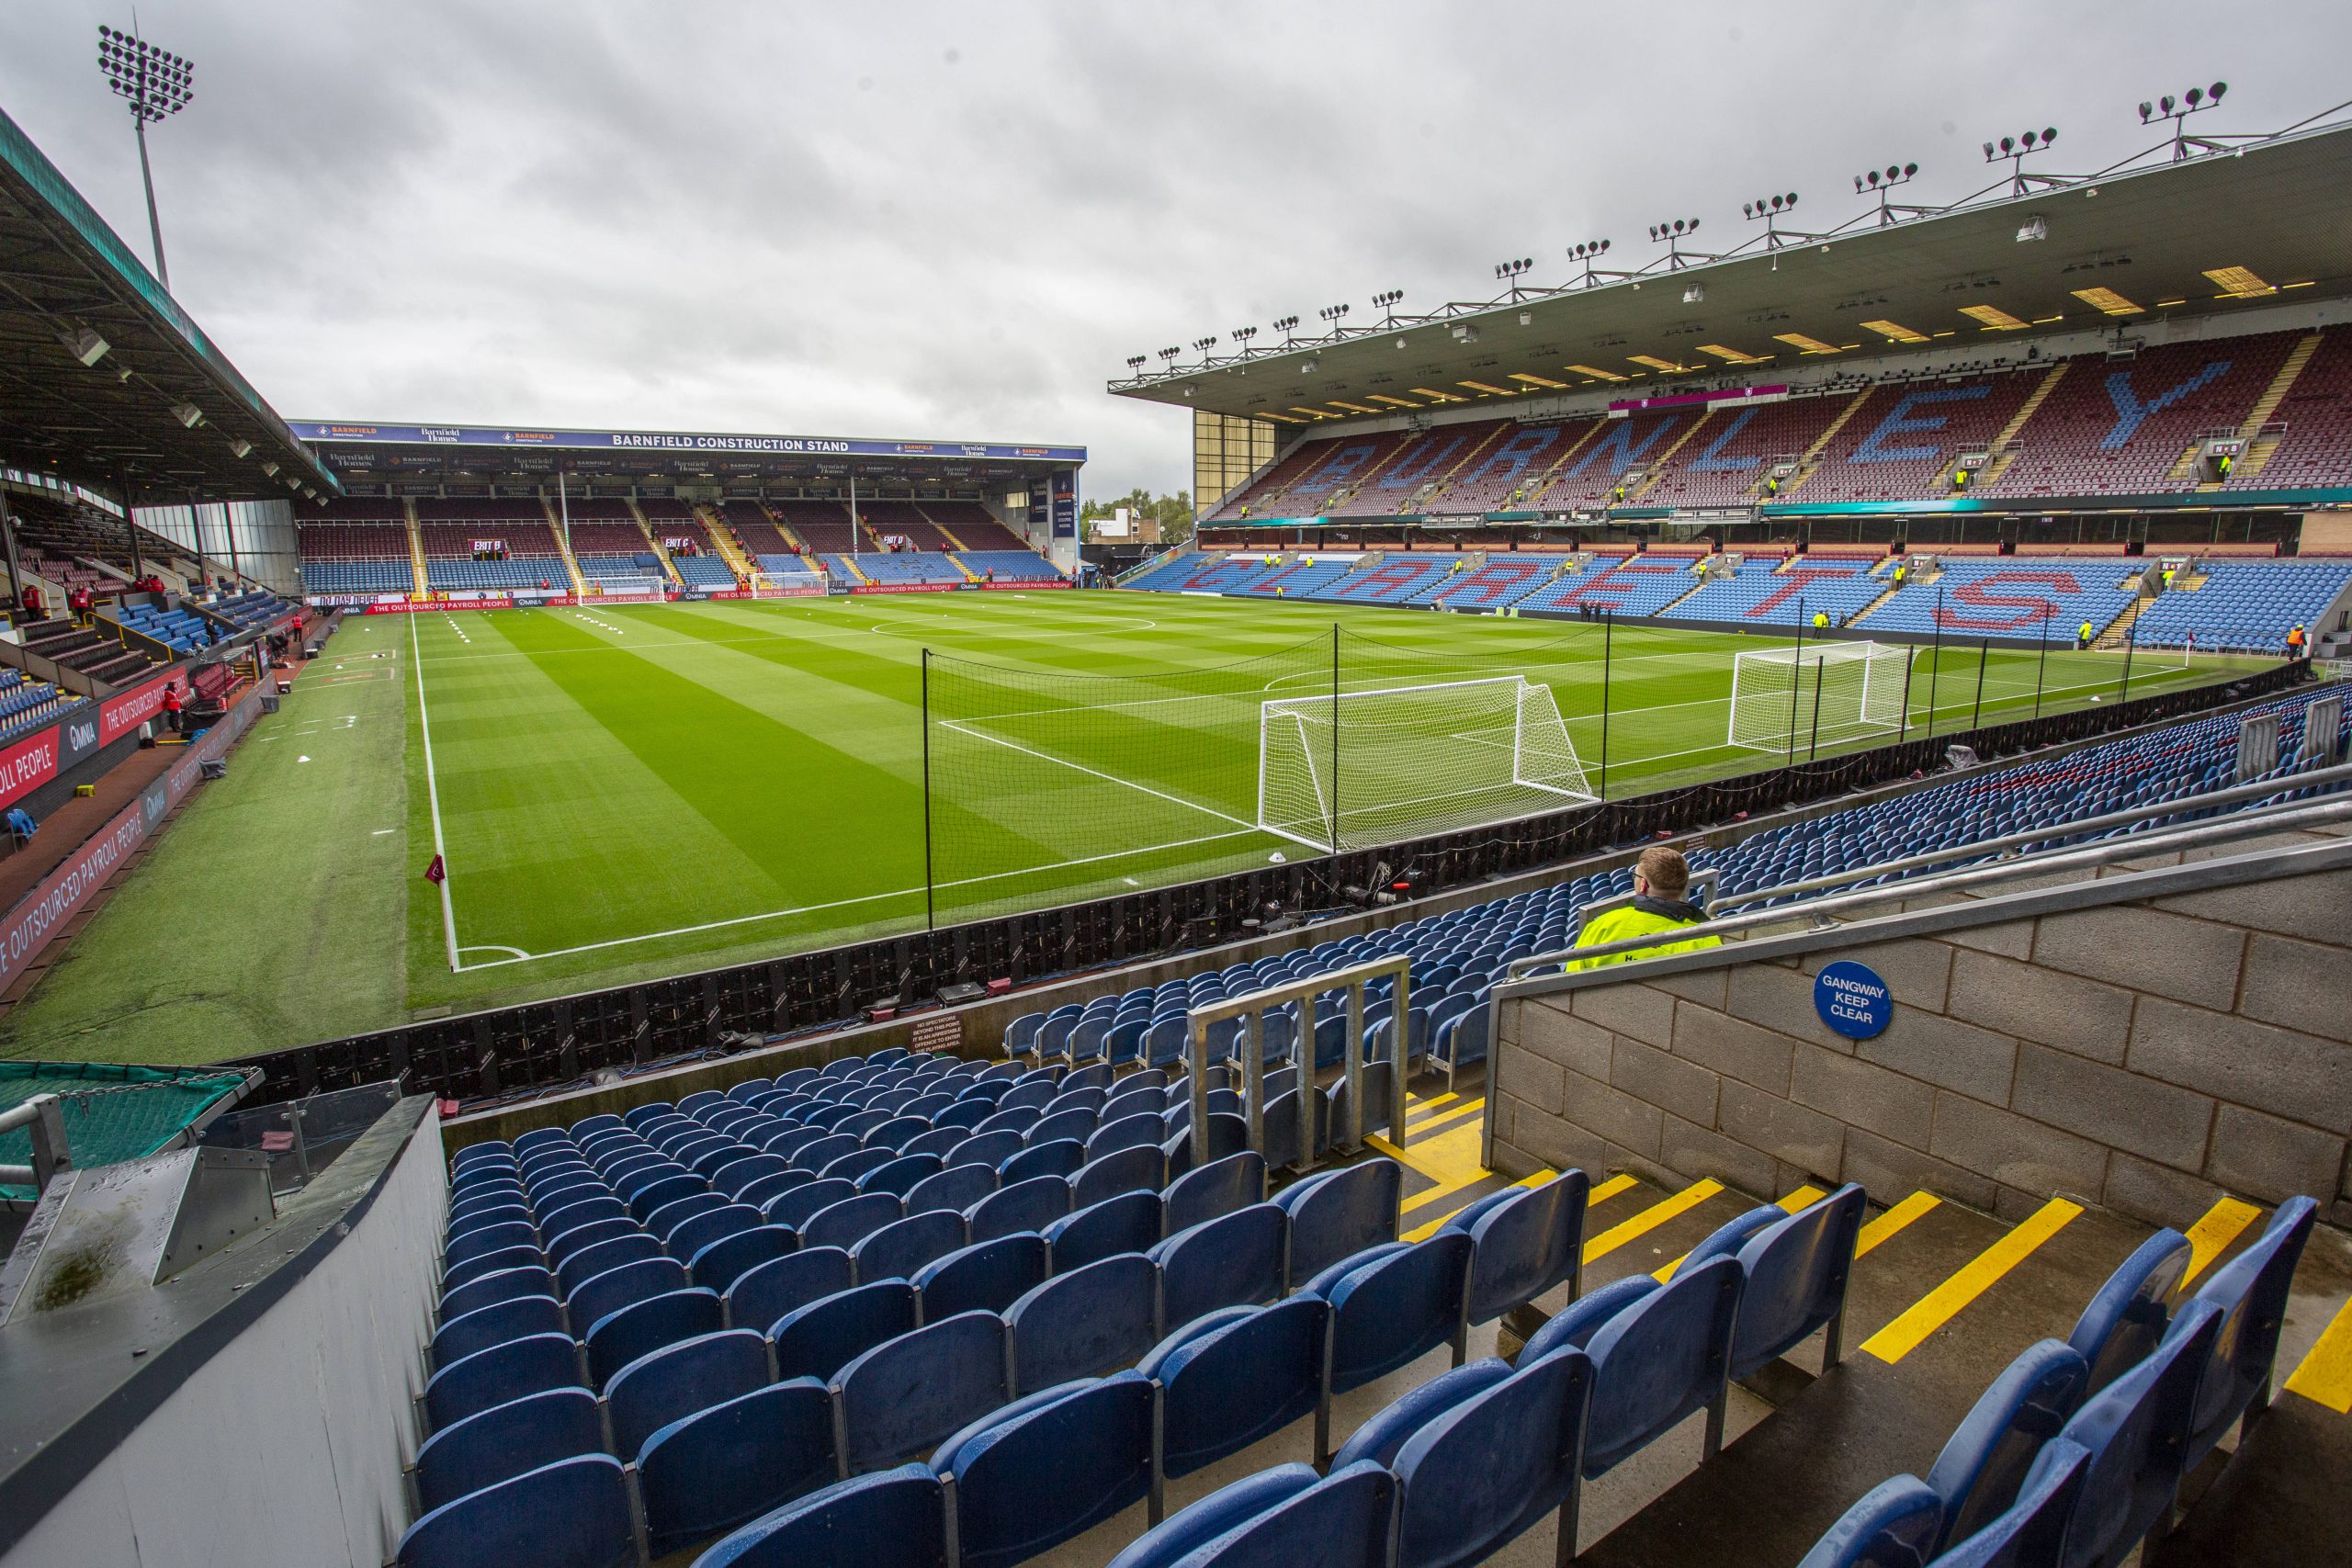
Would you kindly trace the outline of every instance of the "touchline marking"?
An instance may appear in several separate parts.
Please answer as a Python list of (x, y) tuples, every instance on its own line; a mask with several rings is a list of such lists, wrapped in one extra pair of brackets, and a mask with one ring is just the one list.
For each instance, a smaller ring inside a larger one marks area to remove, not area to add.
[(938, 720), (942, 728), (950, 728), (976, 739), (991, 742), (1170, 802), (1237, 825), (1252, 831), (1261, 831), (1260, 825), (1200, 804), (1008, 740), (970, 728), (957, 720)]
[[(925, 890), (920, 886), (902, 889), (765, 912), (589, 943), (529, 955), (462, 965), (466, 972), (522, 962), (538, 961), (876, 902), (920, 897)], [(935, 888), (959, 887), (1167, 851), (1257, 835), (1261, 831), (1251, 827), (1248, 831), (1225, 832), (1067, 860), (938, 883)]]
[(420, 723), (435, 857), (440, 859), (444, 874), (438, 885), (444, 919), (446, 957), (452, 973), (461, 968), (455, 928), (454, 908), (439, 806), (421, 654), (416, 627), (417, 616), (411, 616), (413, 662), (415, 666)]

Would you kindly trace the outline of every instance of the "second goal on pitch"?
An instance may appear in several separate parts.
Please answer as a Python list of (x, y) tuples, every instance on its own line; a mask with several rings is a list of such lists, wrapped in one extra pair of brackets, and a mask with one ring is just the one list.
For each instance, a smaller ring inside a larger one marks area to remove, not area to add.
[(1905, 649), (1866, 641), (1825, 641), (1804, 645), (1741, 652), (1735, 658), (1728, 745), (1778, 752), (1795, 745), (1838, 744), (1902, 730), (1909, 654)]

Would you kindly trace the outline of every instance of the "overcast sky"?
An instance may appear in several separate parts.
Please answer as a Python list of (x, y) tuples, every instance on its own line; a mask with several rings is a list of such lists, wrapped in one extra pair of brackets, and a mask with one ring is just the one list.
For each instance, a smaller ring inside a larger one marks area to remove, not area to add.
[[(2286, 126), (2346, 96), (2352, 9), (2338, 0), (2276, 0), (2244, 31), (2201, 3), (1499, 4), (780, 4), (279, 0), (146, 0), (138, 16), (148, 39), (197, 62), (196, 101), (150, 139), (175, 294), (285, 416), (1072, 442), (1091, 446), (1090, 494), (1188, 484), (1189, 420), (1102, 392), (1127, 355), (1347, 299), (1361, 320), (1375, 290), (1403, 288), (1408, 310), (1493, 293), (1494, 263), (1529, 255), (1538, 282), (1564, 279), (1567, 243), (1604, 236), (1641, 258), (1649, 222), (1699, 215), (1711, 237), (1740, 230), (1740, 200), (1795, 189), (1808, 216), (1847, 217), (1858, 170), (1916, 159), (1921, 199), (1951, 198), (1984, 185), (1983, 140), (2055, 124), (2060, 172), (2100, 165), (2145, 143), (2137, 102), (2224, 77), (2232, 94), (2199, 128), (2242, 132)], [(146, 231), (131, 126), (96, 70), (95, 28), (130, 13), (72, 0), (15, 0), (0, 22), (0, 103), (142, 255)]]

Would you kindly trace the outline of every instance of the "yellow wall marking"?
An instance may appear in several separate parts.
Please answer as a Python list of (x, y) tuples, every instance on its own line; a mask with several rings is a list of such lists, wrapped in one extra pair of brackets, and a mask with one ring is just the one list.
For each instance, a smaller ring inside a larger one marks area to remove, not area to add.
[(2285, 1389), (2342, 1414), (2352, 1414), (2352, 1301), (2348, 1301), (2337, 1312), (2314, 1346), (2284, 1383)]
[(1925, 1191), (1916, 1191), (1860, 1227), (1858, 1236), (1856, 1253), (1857, 1259), (1891, 1238), (1921, 1216), (1939, 1205), (1939, 1199)]
[(1587, 1239), (1582, 1260), (1589, 1264), (1679, 1216), (1724, 1190), (1721, 1182), (1706, 1179), (1638, 1213), (1601, 1235)]
[(2260, 1213), (2259, 1208), (2224, 1195), (2185, 1233), (2192, 1247), (2192, 1258), (2181, 1282), (2184, 1289), (2209, 1267)]
[(1861, 1348), (1890, 1363), (1901, 1360), (2082, 1213), (2081, 1205), (2055, 1198), (1962, 1268), (1864, 1343)]
[[(1792, 1215), (1826, 1195), (1822, 1190), (1806, 1184), (1779, 1200), (1776, 1206)], [(1654, 1277), (1661, 1283), (1669, 1282), (1688, 1257), (1687, 1252), (1654, 1272)]]

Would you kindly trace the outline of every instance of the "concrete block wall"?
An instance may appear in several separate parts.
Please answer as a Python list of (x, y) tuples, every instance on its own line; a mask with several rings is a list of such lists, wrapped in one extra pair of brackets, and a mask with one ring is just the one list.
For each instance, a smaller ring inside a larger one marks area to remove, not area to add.
[[(1860, 1182), (1882, 1202), (1920, 1189), (2014, 1219), (2062, 1193), (2159, 1224), (2187, 1224), (2223, 1193), (2263, 1202), (2308, 1192), (2337, 1224), (2352, 1224), (2346, 1148), (2352, 1138), (2352, 871), (2340, 869), (1844, 945), (1833, 934), (1809, 951), (1740, 962), (1729, 949), (1713, 966), (1508, 1001), (1498, 1017), (1495, 1163), (1517, 1175), (1545, 1167), (1630, 1170), (1658, 1180), (1718, 1178), (1757, 1196), (1776, 1196), (1802, 1183)], [(1814, 976), (1838, 958), (1866, 963), (1890, 983), (1894, 1017), (1883, 1035), (1857, 1043), (1827, 1029), (1813, 1006)]]

